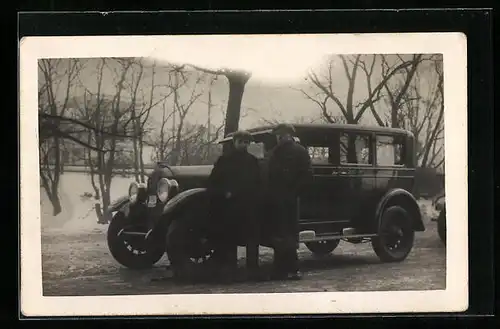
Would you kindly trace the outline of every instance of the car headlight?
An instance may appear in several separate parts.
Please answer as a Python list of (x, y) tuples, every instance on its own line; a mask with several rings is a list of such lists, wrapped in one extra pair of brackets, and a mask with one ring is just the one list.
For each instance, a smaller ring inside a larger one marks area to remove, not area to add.
[(179, 185), (177, 181), (178, 180), (172, 179), (169, 180), (170, 184), (170, 190), (169, 192), (171, 196), (172, 196), (176, 195), (179, 191)]
[(162, 178), (158, 181), (157, 186), (157, 194), (158, 198), (162, 203), (167, 201), (166, 200), (168, 199), (170, 188), (170, 181), (166, 178)]
[(138, 183), (134, 181), (130, 184), (129, 189), (129, 199), (132, 204), (133, 204), (139, 201), (140, 202), (144, 202), (146, 199), (147, 195), (147, 191), (146, 184), (142, 183)]

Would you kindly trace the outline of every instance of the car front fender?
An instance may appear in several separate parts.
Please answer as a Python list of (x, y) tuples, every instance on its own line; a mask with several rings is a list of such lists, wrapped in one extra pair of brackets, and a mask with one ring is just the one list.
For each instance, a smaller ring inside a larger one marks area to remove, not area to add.
[(107, 212), (110, 214), (117, 211), (121, 211), (128, 205), (130, 201), (128, 196), (122, 196), (120, 197), (111, 203), (107, 209)]
[(400, 206), (404, 208), (411, 216), (413, 220), (413, 227), (415, 231), (420, 232), (425, 231), (425, 226), (423, 222), (421, 213), (420, 208), (417, 201), (413, 195), (409, 192), (403, 189), (393, 189), (386, 193), (379, 202), (376, 208), (375, 218), (380, 228), (382, 216), (384, 210), (391, 206)]
[(195, 189), (190, 189), (182, 192), (173, 197), (172, 199), (167, 202), (163, 209), (162, 215), (164, 216), (171, 217), (178, 211), (187, 205), (187, 204), (192, 202), (202, 196), (206, 195), (206, 188), (193, 188)]

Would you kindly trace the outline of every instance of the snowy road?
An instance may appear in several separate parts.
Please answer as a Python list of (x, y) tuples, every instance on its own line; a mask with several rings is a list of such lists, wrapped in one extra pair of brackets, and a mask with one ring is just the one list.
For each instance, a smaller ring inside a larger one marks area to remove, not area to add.
[[(301, 267), (305, 275), (301, 282), (284, 282), (272, 281), (261, 283), (240, 283), (228, 285), (178, 285), (167, 279), (159, 281), (160, 277), (168, 277), (171, 273), (166, 268), (168, 261), (165, 257), (153, 269), (136, 271), (124, 268), (115, 262), (107, 249), (104, 233), (98, 231), (79, 234), (61, 235), (54, 232), (42, 236), (43, 289), (46, 296), (140, 294), (199, 293), (244, 292), (305, 292), (328, 291), (378, 291), (444, 289), (446, 280), (445, 249), (438, 237), (434, 225), (429, 222), (428, 231), (418, 235), (413, 251), (403, 263), (381, 264), (372, 250), (370, 244), (354, 245), (342, 242), (330, 256), (316, 259), (303, 245), (300, 250)], [(272, 261), (272, 250), (261, 247), (261, 260), (265, 267)], [(240, 253), (243, 262), (244, 249)]]

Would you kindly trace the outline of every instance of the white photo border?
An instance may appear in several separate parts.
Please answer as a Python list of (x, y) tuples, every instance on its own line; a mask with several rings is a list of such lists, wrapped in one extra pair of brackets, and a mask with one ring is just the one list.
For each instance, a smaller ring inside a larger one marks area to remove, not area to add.
[[(374, 34), (323, 34), (251, 35), (146, 36), (27, 37), (20, 41), (20, 155), (21, 219), (20, 223), (21, 241), (21, 286), (20, 305), (23, 316), (131, 316), (257, 314), (312, 314), (434, 312), (458, 312), (468, 309), (468, 231), (467, 142), (467, 41), (464, 33), (378, 33)], [(332, 53), (345, 54), (369, 53), (386, 54), (441, 53), (443, 57), (445, 117), (445, 184), (447, 208), (447, 224), (446, 273), (446, 289), (430, 291), (354, 292), (276, 293), (270, 294), (221, 294), (55, 297), (43, 297), (42, 281), (39, 171), (37, 98), (38, 82), (37, 60), (41, 58), (134, 57), (146, 57), (161, 44), (176, 44), (182, 39), (182, 47), (190, 46), (197, 49), (198, 39), (225, 38), (269, 38), (278, 36), (284, 38), (290, 37), (313, 38), (315, 43), (327, 42), (332, 45)]]

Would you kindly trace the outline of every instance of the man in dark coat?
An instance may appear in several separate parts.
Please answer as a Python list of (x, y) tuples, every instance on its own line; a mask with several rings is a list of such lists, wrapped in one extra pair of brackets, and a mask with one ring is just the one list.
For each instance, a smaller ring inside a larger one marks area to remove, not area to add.
[(268, 187), (273, 207), (272, 222), (274, 239), (274, 269), (273, 278), (296, 280), (301, 279), (299, 268), (297, 251), (298, 247), (298, 199), (305, 185), (311, 178), (311, 159), (306, 149), (294, 140), (295, 130), (292, 125), (280, 124), (273, 131), (278, 140), (277, 146), (273, 149), (268, 162)]
[(256, 215), (254, 210), (257, 206), (260, 183), (260, 168), (257, 158), (246, 151), (252, 139), (251, 133), (240, 131), (233, 134), (233, 149), (219, 158), (214, 166), (208, 181), (208, 191), (211, 199), (210, 228), (210, 239), (214, 245), (214, 265), (220, 269), (222, 278), (230, 280), (237, 266), (237, 247), (239, 243), (243, 243), (247, 246), (246, 264), (251, 278), (258, 276), (259, 259), (258, 230)]

